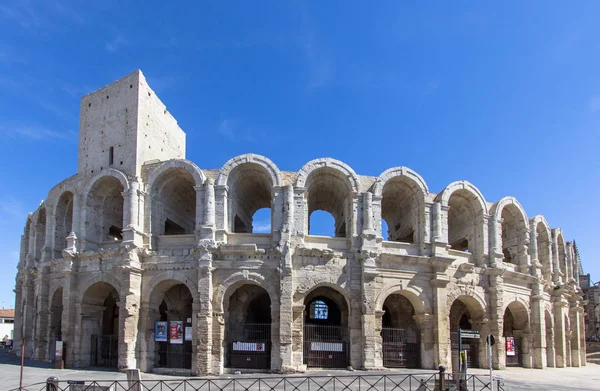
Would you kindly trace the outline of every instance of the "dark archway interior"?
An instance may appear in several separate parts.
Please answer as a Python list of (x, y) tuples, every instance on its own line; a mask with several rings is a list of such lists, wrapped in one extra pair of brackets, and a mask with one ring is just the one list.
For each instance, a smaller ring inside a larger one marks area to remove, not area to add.
[(111, 176), (107, 176), (98, 180), (92, 187), (86, 203), (87, 211), (87, 217), (85, 223), (87, 238), (91, 245), (97, 247), (100, 243), (108, 241), (117, 241), (122, 240), (124, 199), (122, 194), (124, 190), (123, 186), (119, 180)]
[(225, 337), (227, 342), (226, 353), (226, 366), (236, 368), (270, 369), (271, 335), (272, 331), (271, 300), (267, 291), (258, 285), (246, 284), (236, 289), (230, 297), (227, 304)]
[(54, 360), (56, 341), (62, 340), (62, 331), (63, 293), (63, 289), (59, 287), (54, 293), (50, 305), (50, 332), (49, 334), (50, 338), (48, 346), (49, 348), (49, 357)]
[(385, 185), (382, 192), (381, 211), (382, 221), (387, 222), (387, 232), (382, 232), (383, 237), (390, 241), (396, 241), (408, 243), (412, 243), (416, 242), (416, 229), (418, 226), (420, 206), (418, 198), (419, 191), (417, 186), (413, 182), (401, 177), (397, 177), (388, 181)]
[(73, 208), (73, 194), (70, 192), (65, 192), (60, 197), (56, 207), (55, 224), (55, 251), (60, 252), (67, 246), (66, 238), (72, 230)]
[[(160, 321), (166, 322), (167, 327), (168, 341), (157, 342), (155, 348), (158, 354), (154, 356), (158, 361), (154, 364), (158, 367), (169, 368), (180, 368), (191, 369), (192, 361), (192, 335), (186, 335), (186, 331), (191, 332), (193, 311), (193, 297), (190, 291), (185, 284), (178, 283), (172, 286), (165, 292), (161, 303), (159, 307)], [(177, 338), (172, 338), (171, 332), (171, 328), (176, 328), (178, 332)]]
[(477, 202), (474, 195), (465, 190), (458, 190), (451, 194), (448, 203), (449, 207), (448, 214), (448, 242), (453, 250), (462, 251), (473, 253), (477, 234), (475, 217), (480, 210), (477, 206)]
[[(451, 342), (452, 354), (452, 368), (457, 372), (459, 363), (458, 336), (458, 328), (469, 330), (474, 328), (471, 323), (472, 317), (472, 312), (467, 304), (460, 299), (456, 299), (453, 303), (450, 310), (449, 318)], [(463, 350), (467, 350), (467, 357), (468, 367), (475, 368), (479, 367), (479, 339), (463, 339), (462, 344)]]
[(311, 234), (310, 217), (314, 211), (324, 211), (332, 215), (334, 219), (334, 237), (348, 237), (348, 228), (346, 223), (347, 215), (347, 209), (349, 200), (348, 181), (340, 171), (330, 168), (319, 168), (311, 173), (308, 178), (306, 184), (306, 192), (305, 196), (307, 200), (308, 210), (308, 228), (309, 234)]
[(196, 192), (194, 188), (195, 184), (193, 176), (186, 170), (182, 168), (171, 168), (163, 173), (154, 184), (152, 194), (152, 235), (176, 235), (191, 234), (195, 231), (196, 221)]
[(35, 256), (34, 254), (35, 259), (41, 259), (42, 253), (42, 249), (44, 246), (46, 238), (46, 209), (42, 208), (39, 212), (37, 223), (35, 230)]
[(519, 210), (515, 205), (506, 205), (502, 210), (501, 216), (502, 220), (502, 249), (504, 257), (504, 262), (515, 264), (519, 263), (520, 250), (519, 246), (520, 242), (520, 236), (524, 234), (526, 227)]
[(420, 368), (420, 353), (421, 347), (419, 341), (419, 334), (417, 325), (414, 318), (415, 312), (413, 305), (406, 297), (400, 294), (393, 294), (387, 297), (383, 305), (384, 314), (382, 318), (382, 329), (381, 334), (384, 366), (390, 368)]
[[(231, 230), (235, 233), (254, 233), (254, 216), (257, 211), (264, 208), (270, 209), (272, 205), (272, 188), (271, 177), (265, 168), (255, 163), (245, 163), (234, 168), (230, 173), (227, 181), (229, 188), (229, 207)], [(266, 226), (266, 222), (262, 221), (258, 223)]]

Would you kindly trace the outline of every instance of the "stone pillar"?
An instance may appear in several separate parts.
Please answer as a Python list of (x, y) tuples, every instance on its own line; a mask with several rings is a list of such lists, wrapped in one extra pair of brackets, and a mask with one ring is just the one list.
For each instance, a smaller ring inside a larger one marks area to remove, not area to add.
[(560, 268), (559, 258), (558, 243), (558, 233), (556, 229), (551, 229), (552, 240), (552, 249), (551, 253), (552, 257), (553, 273), (553, 277), (552, 279), (555, 284), (560, 285), (562, 281), (562, 274)]
[(120, 369), (137, 368), (136, 354), (136, 345), (138, 334), (138, 327), (142, 280), (139, 259), (138, 249), (131, 249), (124, 257), (123, 265), (120, 269), (121, 279), (121, 292), (119, 292), (119, 334), (118, 367)]
[(489, 216), (482, 212), (477, 216), (476, 221), (476, 227), (475, 232), (477, 236), (476, 241), (476, 255), (474, 261), (476, 266), (482, 267), (486, 264), (486, 260), (489, 250), (489, 235), (488, 231), (489, 223)]
[(555, 356), (555, 367), (562, 368), (566, 366), (566, 356), (565, 358), (566, 349), (565, 328), (566, 326), (564, 322), (564, 310), (567, 304), (566, 302), (563, 302), (561, 298), (557, 298), (557, 301), (553, 302), (554, 308), (554, 318)]
[(504, 305), (503, 295), (504, 291), (504, 281), (502, 275), (504, 271), (498, 268), (489, 269), (489, 279), (490, 285), (489, 289), (490, 301), (490, 323), (489, 327), (490, 333), (495, 337), (497, 342), (493, 347), (493, 363), (494, 369), (505, 369), (506, 365), (505, 344), (505, 340), (503, 335)]
[(199, 304), (194, 303), (194, 315), (196, 319), (196, 358), (195, 375), (203, 375), (214, 374), (212, 350), (213, 348), (213, 309), (212, 305), (213, 293), (213, 280), (212, 253), (207, 249), (200, 248), (200, 267), (198, 271), (198, 290)]
[(434, 351), (434, 368), (444, 364), (447, 368), (451, 368), (451, 341), (450, 336), (449, 313), (450, 309), (447, 303), (447, 290), (446, 286), (449, 281), (441, 279), (432, 279), (433, 299), (433, 306), (434, 310), (433, 319)]
[(298, 363), (294, 360), (293, 331), (294, 314), (293, 311), (293, 297), (294, 287), (292, 261), (292, 251), (290, 243), (294, 234), (294, 189), (292, 185), (288, 185), (285, 189), (285, 198), (283, 208), (284, 216), (280, 244), (282, 251), (280, 278), (279, 342), (281, 366), (280, 371), (284, 373), (292, 372), (300, 370), (302, 362)]
[(301, 187), (294, 187), (294, 217), (295, 222), (294, 226), (297, 232), (297, 235), (303, 238), (304, 236), (309, 234), (309, 226), (308, 205), (304, 198), (305, 188)]
[(23, 308), (24, 286), (23, 275), (23, 271), (24, 270), (20, 269), (17, 274), (16, 278), (15, 297), (15, 312), (14, 325), (13, 344), (14, 350), (12, 351), (15, 355), (19, 351), (20, 345), (22, 338), (22, 330), (24, 317)]
[(581, 366), (586, 366), (586, 354), (585, 331), (585, 327), (584, 308), (581, 306), (578, 307), (579, 327), (579, 333), (578, 331), (580, 342), (580, 356), (579, 361)]
[(200, 190), (201, 186), (196, 186), (196, 199), (197, 203), (196, 210), (197, 208), (196, 218), (200, 219), (201, 213), (198, 212), (198, 209), (204, 209), (203, 220), (198, 220), (197, 219), (196, 230), (197, 239), (201, 241), (207, 241), (214, 244), (215, 238), (216, 219), (215, 188), (211, 178), (204, 183), (204, 190), (202, 195)]
[(140, 226), (139, 206), (142, 193), (139, 189), (139, 185), (137, 181), (132, 180), (130, 183), (130, 188), (122, 193), (125, 201), (123, 217), (124, 228), (123, 231), (123, 243), (128, 243), (133, 244), (139, 247), (143, 246), (142, 237), (141, 239), (139, 226)]
[(531, 300), (531, 312), (530, 319), (533, 341), (533, 362), (532, 364), (534, 368), (542, 369), (547, 366), (546, 353), (546, 330), (543, 293), (543, 284), (536, 284), (535, 283)]
[(49, 304), (49, 289), (48, 272), (47, 268), (44, 268), (35, 281), (35, 289), (37, 302), (35, 306), (36, 310), (35, 321), (34, 348), (35, 346), (34, 358), (38, 360), (46, 360), (48, 355), (48, 345), (50, 328), (49, 315), (50, 317)]
[(503, 254), (502, 247), (502, 219), (494, 216), (490, 220), (490, 227), (489, 231), (490, 241), (490, 258), (494, 257), (494, 260), (490, 259), (491, 266), (494, 266), (495, 259), (499, 258), (499, 255)]
[(546, 357), (547, 367), (555, 367), (556, 365), (554, 343), (555, 345), (554, 329), (554, 325), (546, 323), (545, 325), (546, 327), (545, 333), (546, 343)]
[(529, 239), (529, 233), (527, 229), (518, 232), (518, 238), (519, 242), (518, 247), (518, 259), (519, 271), (524, 274), (529, 274), (531, 270), (531, 262), (530, 257), (528, 252), (530, 240)]
[[(435, 317), (430, 314), (419, 314), (413, 316), (418, 328), (420, 335), (421, 360), (420, 364), (422, 369), (436, 369), (435, 362), (435, 346), (434, 323)], [(379, 322), (380, 328), (382, 323), (381, 317), (380, 317)], [(384, 312), (380, 312), (382, 317)]]
[(580, 367), (580, 348), (581, 350), (579, 333), (580, 327), (579, 308), (577, 302), (571, 302), (569, 310), (571, 329), (571, 336), (570, 340), (571, 354), (571, 367)]
[(377, 307), (376, 300), (378, 291), (375, 279), (378, 276), (376, 270), (369, 266), (375, 264), (374, 259), (369, 258), (362, 261), (362, 317), (361, 322), (363, 347), (362, 362), (364, 369), (378, 369), (383, 367), (382, 354), (382, 343), (381, 332), (383, 311)]
[(438, 243), (448, 243), (447, 234), (446, 232), (446, 237), (444, 237), (442, 209), (441, 202), (435, 202), (432, 207), (433, 231), (433, 242)]
[(215, 196), (215, 214), (216, 236), (215, 240), (218, 242), (224, 242), (226, 233), (229, 229), (228, 200), (228, 186), (224, 185), (218, 185), (214, 186)]

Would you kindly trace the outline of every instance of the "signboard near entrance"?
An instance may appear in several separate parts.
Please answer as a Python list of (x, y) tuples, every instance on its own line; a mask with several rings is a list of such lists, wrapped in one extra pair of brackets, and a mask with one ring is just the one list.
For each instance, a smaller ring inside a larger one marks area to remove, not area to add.
[(55, 350), (55, 360), (57, 361), (62, 360), (63, 356), (63, 341), (56, 341)]
[(480, 334), (478, 330), (470, 330), (462, 329), (460, 330), (461, 338), (465, 338), (478, 339), (480, 338)]
[(233, 351), (239, 351), (260, 352), (264, 352), (265, 350), (265, 343), (245, 342), (234, 342), (233, 345)]
[(183, 322), (181, 321), (170, 321), (169, 324), (169, 339), (171, 344), (183, 344)]
[(514, 356), (516, 355), (515, 348), (515, 344), (514, 337), (506, 337), (506, 355), (509, 356)]
[(343, 352), (343, 344), (341, 343), (325, 342), (311, 342), (311, 350), (314, 351), (340, 352)]

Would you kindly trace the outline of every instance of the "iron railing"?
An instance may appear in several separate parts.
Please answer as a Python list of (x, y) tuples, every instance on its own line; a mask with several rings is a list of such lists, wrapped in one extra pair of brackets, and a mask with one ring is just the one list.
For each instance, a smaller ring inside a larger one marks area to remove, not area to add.
[(420, 368), (420, 345), (417, 341), (416, 329), (408, 329), (390, 328), (384, 327), (381, 332), (382, 340), (383, 362), (384, 367), (389, 368)]
[(226, 356), (226, 366), (230, 368), (251, 369), (270, 369), (271, 365), (271, 323), (245, 323), (231, 327), (229, 332)]
[[(438, 371), (437, 373), (369, 375), (315, 376), (298, 376), (247, 378), (243, 377), (235, 378), (194, 378), (170, 380), (153, 380), (131, 381), (126, 380), (70, 381), (60, 381), (55, 378), (50, 378), (47, 382), (34, 384), (22, 388), (21, 391), (173, 391), (221, 391), (225, 390), (240, 391), (390, 391), (480, 391), (491, 390), (488, 377), (471, 375), (460, 381), (460, 376)], [(494, 390), (501, 391), (508, 391), (501, 380), (495, 380)]]
[(347, 329), (340, 326), (305, 324), (304, 329), (304, 364), (309, 368), (347, 368), (349, 365), (349, 353), (347, 337)]

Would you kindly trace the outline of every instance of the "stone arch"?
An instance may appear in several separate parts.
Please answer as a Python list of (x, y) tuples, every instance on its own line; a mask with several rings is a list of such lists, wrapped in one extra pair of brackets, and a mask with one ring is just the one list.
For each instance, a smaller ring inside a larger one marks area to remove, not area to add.
[(86, 292), (89, 288), (98, 283), (104, 283), (110, 285), (115, 288), (117, 292), (121, 293), (121, 287), (119, 278), (114, 274), (105, 272), (84, 277), (79, 283), (79, 292)]
[(415, 310), (415, 314), (419, 315), (429, 313), (431, 312), (430, 303), (428, 303), (421, 297), (422, 291), (411, 285), (405, 287), (401, 282), (384, 287), (377, 296), (375, 303), (375, 308), (378, 310), (382, 310), (384, 302), (390, 295), (397, 294), (405, 296), (413, 306)]
[(526, 247), (529, 240), (529, 226), (527, 216), (523, 208), (517, 200), (513, 197), (505, 197), (494, 204), (489, 212), (493, 217), (493, 222), (501, 222), (500, 227), (500, 232), (496, 235), (501, 242), (500, 247), (504, 256), (504, 262), (516, 264), (523, 268), (522, 270), (528, 266), (527, 253)]
[(58, 198), (54, 206), (54, 251), (60, 252), (67, 247), (66, 237), (71, 233), (75, 231), (73, 224), (75, 193), (70, 190), (64, 190)]
[(85, 248), (93, 250), (100, 247), (102, 242), (113, 240), (117, 241), (122, 240), (122, 231), (124, 227), (125, 205), (123, 194), (129, 190), (129, 182), (126, 176), (121, 171), (110, 168), (94, 177), (89, 183), (84, 193), (84, 208), (83, 212)]
[(42, 251), (45, 247), (46, 239), (46, 228), (48, 223), (47, 218), (46, 203), (42, 202), (39, 207), (34, 214), (33, 218), (35, 219), (34, 232), (35, 232), (34, 253), (34, 258), (38, 260), (42, 259)]
[(563, 274), (562, 279), (563, 283), (567, 282), (567, 271), (566, 248), (566, 243), (561, 229), (556, 227), (556, 240), (558, 253), (557, 255), (559, 271)]
[(504, 308), (502, 326), (503, 324), (502, 335), (507, 341), (514, 339), (514, 356), (507, 348), (506, 355), (506, 366), (520, 366), (531, 367), (530, 358), (531, 358), (530, 343), (530, 330), (529, 307), (527, 301), (522, 298), (518, 297), (515, 300), (507, 304)]
[(316, 171), (323, 168), (330, 168), (339, 171), (346, 179), (346, 184), (349, 191), (355, 192), (359, 192), (359, 181), (358, 177), (352, 168), (346, 164), (338, 160), (330, 158), (319, 158), (308, 162), (301, 168), (298, 174), (295, 185), (296, 187), (303, 188), (307, 187), (307, 182), (309, 181), (309, 177)]
[(235, 157), (226, 162), (219, 172), (215, 186), (227, 186), (230, 173), (237, 167), (244, 164), (251, 163), (260, 166), (268, 173), (270, 180), (272, 186), (280, 187), (283, 186), (283, 182), (279, 168), (271, 160), (264, 156), (250, 153)]
[[(191, 370), (195, 361), (195, 347), (197, 338), (196, 333), (192, 332), (192, 341), (183, 336), (189, 326), (195, 331), (194, 325), (196, 321), (195, 310), (198, 306), (196, 295), (198, 290), (193, 291), (189, 283), (173, 277), (172, 273), (164, 273), (151, 280), (151, 288), (144, 293), (145, 299), (142, 305), (146, 309), (147, 319), (140, 319), (141, 323), (147, 325), (146, 329), (152, 330), (146, 336), (144, 343), (148, 346), (143, 358), (149, 368), (161, 367), (166, 368), (178, 368)], [(182, 323), (174, 323), (181, 333), (182, 341), (178, 344), (174, 344), (167, 340), (169, 335), (168, 331), (172, 321), (177, 321)]]
[[(458, 339), (458, 329), (473, 329), (483, 331), (482, 327), (485, 322), (485, 304), (479, 295), (474, 295), (475, 291), (467, 292), (460, 292), (460, 291), (448, 296), (447, 306), (448, 310), (448, 325), (452, 341)], [(463, 340), (463, 348), (469, 352), (467, 356), (469, 361), (469, 367), (479, 367), (480, 362), (485, 358), (485, 350), (479, 340)], [(458, 370), (458, 347), (452, 344), (451, 349), (452, 369)]]
[(537, 257), (542, 269), (542, 276), (545, 280), (550, 281), (552, 280), (552, 271), (553, 267), (551, 253), (552, 255), (552, 237), (551, 230), (543, 215), (535, 215), (530, 221), (531, 240), (535, 240), (537, 249)]
[(88, 278), (82, 286), (86, 288), (79, 291), (83, 293), (79, 301), (81, 305), (81, 313), (77, 314), (81, 332), (78, 336), (79, 342), (75, 349), (77, 366), (96, 366), (116, 368), (118, 364), (119, 337), (120, 323), (120, 292), (117, 286), (105, 281), (101, 276)]
[(429, 193), (426, 183), (417, 173), (405, 167), (395, 167), (384, 171), (378, 178), (373, 186), (374, 197), (381, 198), (381, 216), (375, 216), (386, 222), (388, 229), (388, 233), (382, 231), (382, 238), (390, 240), (396, 240), (404, 242), (417, 243), (423, 242), (426, 236), (425, 207), (425, 200)]
[(91, 190), (94, 185), (100, 180), (105, 177), (113, 177), (119, 181), (123, 187), (124, 191), (128, 191), (130, 187), (129, 181), (125, 173), (117, 169), (112, 168), (108, 168), (102, 171), (89, 180), (86, 185), (83, 194), (84, 198), (88, 198)]
[(198, 301), (199, 299), (197, 295), (198, 289), (197, 284), (195, 281), (195, 276), (186, 271), (178, 271), (170, 270), (155, 276), (143, 284), (142, 299), (142, 303), (149, 304), (152, 300), (153, 291), (160, 292), (160, 286), (164, 286), (166, 282), (176, 282), (186, 286), (192, 294), (194, 302)]
[(163, 174), (172, 169), (179, 169), (184, 170), (189, 173), (194, 180), (195, 186), (202, 186), (206, 180), (206, 176), (198, 166), (192, 162), (184, 159), (172, 159), (163, 163), (154, 169), (150, 174), (147, 181), (147, 191), (151, 190), (155, 183)]
[(248, 284), (252, 284), (257, 285), (266, 290), (270, 297), (273, 309), (279, 309), (279, 302), (278, 293), (273, 285), (266, 283), (266, 278), (262, 275), (258, 273), (248, 272), (245, 271), (234, 273), (221, 283), (215, 293), (214, 300), (214, 310), (218, 313), (223, 313), (228, 303), (229, 298), (233, 292), (243, 285)]
[(247, 154), (230, 159), (221, 169), (215, 186), (228, 186), (227, 201), (226, 199), (228, 221), (224, 222), (231, 233), (254, 233), (254, 219), (256, 212), (262, 209), (270, 209), (270, 220), (257, 222), (262, 226), (261, 231), (269, 231), (268, 227), (273, 227), (273, 215), (272, 210), (274, 202), (273, 188), (282, 186), (282, 180), (280, 171), (272, 161), (262, 155)]
[(304, 190), (304, 222), (310, 235), (311, 229), (310, 225), (312, 212), (325, 211), (334, 218), (334, 233), (330, 236), (341, 237), (350, 237), (355, 235), (356, 222), (353, 216), (355, 212), (353, 207), (354, 203), (354, 194), (358, 193), (359, 185), (358, 177), (351, 168), (344, 163), (330, 158), (316, 159), (305, 164), (299, 172), (296, 182), (296, 187)]
[(486, 230), (484, 217), (488, 212), (487, 204), (480, 191), (470, 183), (466, 181), (459, 181), (451, 184), (444, 189), (441, 193), (437, 195), (436, 200), (441, 203), (442, 207), (447, 209), (447, 226), (443, 228), (447, 229), (447, 240), (453, 250), (462, 251), (466, 251), (472, 254), (477, 261), (482, 265), (486, 249)]
[(173, 235), (194, 234), (197, 224), (197, 199), (196, 188), (202, 185), (204, 176), (195, 165), (185, 160), (167, 161), (154, 171), (151, 176), (146, 188), (148, 193), (147, 222), (147, 230), (152, 236), (153, 247), (158, 244), (158, 237), (165, 235)]

